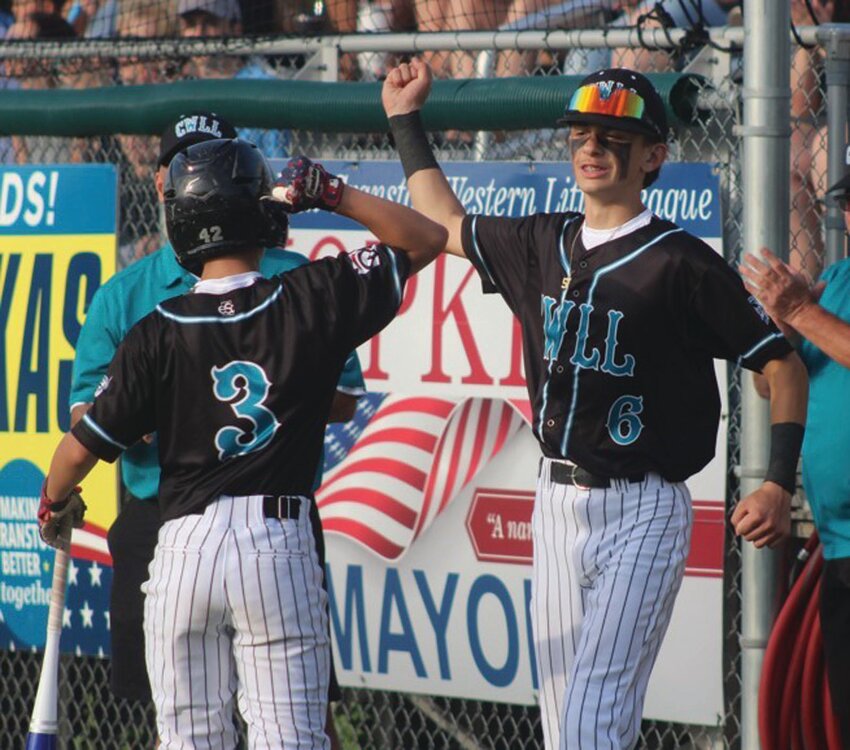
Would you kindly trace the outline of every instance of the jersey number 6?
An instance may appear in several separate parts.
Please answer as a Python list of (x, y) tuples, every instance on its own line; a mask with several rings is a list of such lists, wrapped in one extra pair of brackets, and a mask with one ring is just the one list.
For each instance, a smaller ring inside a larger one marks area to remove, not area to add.
[(254, 426), (247, 430), (234, 426), (221, 427), (216, 434), (215, 443), (221, 461), (262, 449), (270, 442), (280, 424), (273, 413), (263, 405), (268, 394), (270, 383), (263, 369), (253, 362), (235, 360), (219, 368), (214, 366), (211, 370), (214, 394), (217, 399), (228, 404), (236, 416), (250, 422)]
[(608, 431), (613, 441), (620, 446), (628, 445), (637, 440), (644, 426), (638, 415), (643, 411), (643, 398), (638, 396), (624, 395), (615, 400), (609, 411), (607, 422)]

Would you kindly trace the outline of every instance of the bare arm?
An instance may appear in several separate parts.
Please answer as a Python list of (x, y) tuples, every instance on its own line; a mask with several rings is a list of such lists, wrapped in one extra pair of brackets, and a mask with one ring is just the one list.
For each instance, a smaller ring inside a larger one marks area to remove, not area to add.
[(850, 369), (850, 325), (823, 308), (817, 303), (812, 301), (806, 303), (794, 314), (788, 318), (788, 322), (795, 330), (839, 364)]
[(445, 246), (447, 234), (445, 229), (424, 215), (401, 204), (383, 199), (349, 186), (344, 190), (337, 212), (362, 224), (372, 232), (381, 242), (406, 253), (411, 263), (411, 272), (416, 273), (437, 257)]
[(91, 407), (92, 403), (86, 403), (82, 404), (77, 404), (71, 409), (70, 422), (71, 427), (73, 427)]
[(771, 424), (777, 424), (791, 422), (804, 425), (806, 419), (808, 392), (808, 377), (805, 367), (797, 354), (793, 352), (783, 358), (769, 361), (763, 369), (763, 374), (767, 382), (770, 393), (770, 406)]
[[(419, 170), (409, 176), (408, 185), (413, 207), (447, 229), (448, 235), (445, 252), (462, 257), (466, 257), (462, 247), (461, 226), (466, 213), (450, 186), (442, 170), (434, 167)], [(388, 118), (414, 113), (421, 109), (430, 91), (432, 76), (430, 66), (415, 58), (411, 63), (401, 65), (390, 70), (383, 85), (382, 100)]]
[(47, 478), (46, 494), (51, 499), (56, 501), (65, 499), (68, 495), (89, 473), (98, 461), (97, 457), (89, 451), (69, 432), (64, 436), (56, 450), (52, 459)]
[[(773, 546), (786, 538), (790, 532), (790, 510), (791, 492), (780, 484), (766, 479), (759, 488), (743, 499), (735, 508), (731, 520), (737, 534), (758, 547)], [(797, 354), (792, 352), (782, 359), (772, 360), (764, 367), (763, 376), (769, 389), (771, 425), (803, 425), (806, 417), (808, 390), (808, 380), (805, 368)], [(797, 446), (796, 454), (787, 459), (794, 464), (790, 469), (795, 470), (799, 450)]]
[(756, 392), (762, 399), (770, 399), (770, 391), (768, 382), (765, 376), (761, 373), (754, 372), (752, 375), (754, 388)]

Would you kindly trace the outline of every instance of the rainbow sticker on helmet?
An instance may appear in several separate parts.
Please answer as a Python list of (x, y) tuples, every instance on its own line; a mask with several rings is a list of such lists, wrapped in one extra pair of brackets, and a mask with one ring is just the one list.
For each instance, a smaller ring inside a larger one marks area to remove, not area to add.
[(616, 117), (629, 117), (641, 120), (646, 106), (643, 97), (618, 83), (610, 81), (603, 81), (584, 85), (577, 89), (571, 98), (568, 110), (572, 112), (583, 114), (592, 114)]

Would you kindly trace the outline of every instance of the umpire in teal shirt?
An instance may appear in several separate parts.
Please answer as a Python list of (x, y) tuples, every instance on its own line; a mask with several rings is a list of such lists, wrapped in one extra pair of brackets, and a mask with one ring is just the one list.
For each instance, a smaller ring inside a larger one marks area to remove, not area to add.
[[(111, 689), (118, 697), (145, 701), (150, 699), (150, 690), (144, 658), (143, 597), (140, 586), (147, 578), (160, 524), (157, 500), (160, 473), (155, 435), (125, 451), (121, 461), (122, 480), (127, 494), (119, 514), (108, 533), (109, 548), (113, 559), (113, 582), (110, 603), (110, 624), (112, 647)], [(77, 342), (70, 396), (72, 423), (81, 417), (93, 400), (118, 346), (132, 326), (166, 299), (189, 292), (198, 280), (196, 276), (178, 264), (172, 248), (167, 244), (118, 273), (96, 291)], [(180, 149), (205, 140), (236, 137), (234, 127), (210, 111), (181, 115), (165, 129), (161, 139), (159, 165), (155, 178), (158, 193), (161, 200), (164, 176), (171, 159)], [(346, 421), (353, 416), (357, 400), (365, 391), (361, 368), (355, 352), (349, 356), (339, 382), (330, 417), (330, 421)], [(279, 249), (267, 249), (259, 269), (264, 276), (283, 273), (308, 262), (302, 255)], [(319, 520), (315, 513), (314, 524), (320, 558), (324, 558), (324, 547)], [(340, 694), (332, 670), (330, 700), (337, 700)], [(314, 486), (320, 485), (322, 468), (320, 464)]]

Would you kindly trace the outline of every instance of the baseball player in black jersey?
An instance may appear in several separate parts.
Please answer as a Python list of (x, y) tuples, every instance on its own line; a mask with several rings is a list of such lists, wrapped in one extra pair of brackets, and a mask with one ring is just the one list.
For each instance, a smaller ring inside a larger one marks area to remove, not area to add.
[[(325, 727), (329, 663), (326, 599), (310, 519), (312, 487), (336, 384), (348, 353), (390, 323), (400, 305), (406, 279), (433, 259), (445, 245), (446, 230), (416, 212), (350, 188), (305, 159), (291, 160), (277, 187), (266, 161), (252, 143), (221, 139), (194, 145), (176, 154), (168, 170), (165, 195), (166, 225), (179, 262), (202, 276), (191, 293), (164, 301), (130, 330), (109, 367), (107, 379), (92, 406), (57, 447), (45, 485), (43, 506), (61, 503), (100, 459), (114, 461), (125, 448), (155, 430), (159, 436), (161, 528), (145, 591), (146, 654), (161, 748), (235, 748), (232, 714), (234, 699), (247, 724), (250, 748), (328, 749)], [(384, 244), (360, 249), (264, 280), (257, 270), (270, 234), (279, 238), (287, 213), (319, 206), (361, 221)]]
[(806, 377), (802, 364), (727, 263), (700, 240), (651, 214), (641, 203), (641, 189), (655, 180), (666, 156), (667, 121), (663, 102), (646, 77), (625, 69), (601, 70), (585, 79), (567, 105), (564, 120), (576, 179), (585, 196), (585, 213), (539, 214), (517, 219), (467, 216), (433, 157), (418, 115), (430, 89), (430, 70), (418, 60), (390, 71), (382, 95), (415, 207), (448, 228), (447, 252), (470, 259), (481, 276), (484, 290), (501, 294), (521, 323), (534, 433), (543, 448), (532, 524), (534, 541), (532, 615), (544, 738), (549, 750), (632, 748), (637, 740), (647, 684), (681, 583), (690, 539), (692, 507), (685, 481), (713, 458), (720, 405), (712, 358), (726, 358), (763, 373), (773, 383), (771, 464), (763, 486), (739, 503), (732, 517), (737, 532), (758, 547), (779, 542), (790, 530), (789, 508), (805, 415)]

